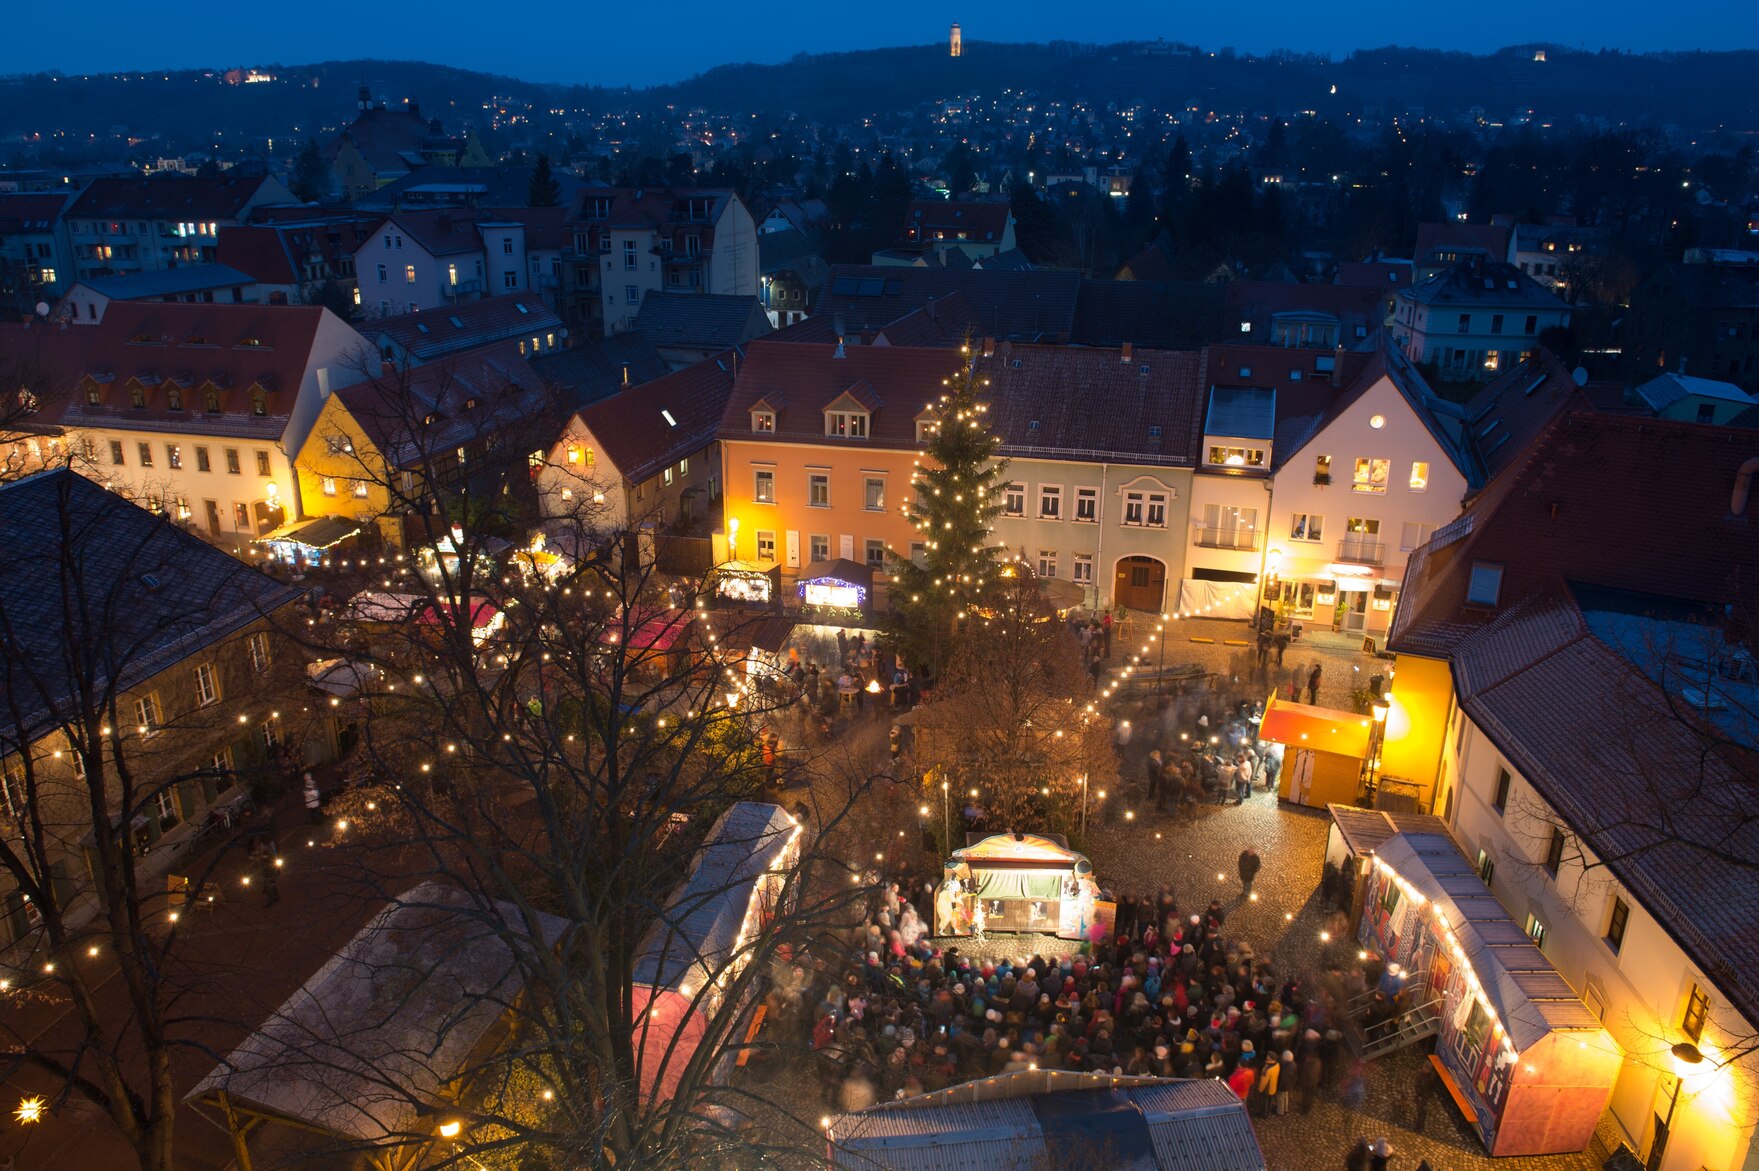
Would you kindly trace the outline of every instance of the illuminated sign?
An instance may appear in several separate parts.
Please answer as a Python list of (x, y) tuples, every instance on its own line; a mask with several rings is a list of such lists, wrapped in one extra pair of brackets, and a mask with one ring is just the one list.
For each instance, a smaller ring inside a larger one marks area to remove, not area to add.
[(822, 578), (799, 583), (800, 595), (805, 605), (835, 609), (858, 610), (865, 604), (866, 592), (864, 587), (832, 578)]

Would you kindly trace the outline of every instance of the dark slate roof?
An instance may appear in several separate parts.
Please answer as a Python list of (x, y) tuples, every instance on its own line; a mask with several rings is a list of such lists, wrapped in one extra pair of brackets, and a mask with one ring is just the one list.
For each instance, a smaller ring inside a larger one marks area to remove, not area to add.
[(247, 205), (270, 179), (260, 175), (244, 175), (207, 178), (163, 174), (142, 178), (95, 179), (79, 196), (65, 214), (71, 219), (186, 219), (196, 221), (224, 221), (240, 219)]
[(418, 361), (427, 361), (440, 356), (502, 341), (555, 332), (562, 328), (561, 319), (547, 306), (542, 297), (534, 294), (509, 294), (377, 319), (362, 329), (382, 347), (388, 341)]
[(355, 119), (324, 146), (325, 156), (334, 159), (344, 139), (351, 142), (375, 171), (399, 173), (408, 168), (403, 156), (410, 152), (417, 152), (433, 132), (432, 126), (415, 111), (374, 106), (359, 113)]
[(1695, 396), (1722, 400), (1747, 406), (1753, 405), (1756, 400), (1753, 396), (1732, 383), (1671, 372), (1660, 375), (1637, 387), (1635, 393), (1658, 412), (1686, 397)]
[(1438, 307), (1532, 308), (1557, 310), (1566, 308), (1564, 302), (1516, 266), (1499, 261), (1457, 265), (1397, 294), (1400, 298)]
[(1443, 262), (1438, 259), (1440, 255), (1481, 253), (1495, 260), (1503, 260), (1507, 256), (1510, 228), (1498, 225), (1472, 225), (1456, 223), (1425, 223), (1418, 226), (1414, 254), (1415, 264), (1420, 267)]
[(656, 348), (668, 346), (702, 350), (718, 350), (741, 345), (772, 331), (768, 317), (757, 298), (749, 295), (676, 293), (650, 290), (644, 298), (634, 327)]
[(1488, 480), (1493, 479), (1525, 454), (1529, 446), (1553, 419), (1566, 410), (1592, 410), (1591, 404), (1566, 368), (1549, 352), (1539, 347), (1527, 361), (1514, 366), (1481, 389), (1465, 406), (1467, 439)]
[(1202, 354), (1190, 351), (1122, 350), (1003, 343), (978, 363), (988, 382), (989, 424), (1001, 439), (1001, 455), (1038, 458), (1111, 459), (1118, 462), (1190, 467), (1195, 461), (1201, 421)]
[[(751, 435), (750, 409), (762, 399), (777, 409), (776, 430), (769, 441), (900, 449), (917, 447), (915, 421), (943, 392), (942, 381), (962, 369), (962, 356), (957, 349), (880, 346), (848, 346), (839, 357), (836, 345), (786, 342), (761, 338), (749, 347), (723, 418), (722, 435)], [(868, 439), (831, 440), (825, 436), (824, 409), (860, 382), (883, 404), (873, 415)]]
[(82, 279), (79, 283), (106, 297), (115, 300), (132, 300), (170, 296), (221, 288), (255, 285), (256, 277), (227, 265), (215, 263), (191, 265), (181, 267)]
[(437, 208), (421, 210), (396, 212), (386, 218), (369, 236), (377, 233), (384, 224), (393, 224), (434, 257), (478, 251), (484, 247), (474, 214), (467, 209), (451, 208)]
[(383, 210), (444, 204), (468, 207), (532, 210), (556, 210), (568, 216), (568, 204), (588, 182), (567, 169), (555, 166), (551, 173), (560, 190), (560, 207), (556, 209), (528, 209), (532, 168), (531, 164), (506, 164), (486, 167), (424, 165), (358, 199), (355, 207)]
[(761, 275), (772, 275), (791, 271), (806, 284), (812, 297), (816, 297), (829, 274), (830, 267), (810, 239), (797, 230), (788, 230), (759, 234), (759, 271)]
[(634, 386), (638, 386), (669, 374), (670, 368), (644, 336), (636, 332), (625, 332), (534, 357), (530, 364), (550, 386), (563, 410), (575, 410)]
[(544, 382), (510, 341), (447, 356), (425, 365), (386, 370), (377, 377), (334, 392), (389, 465), (396, 468), (415, 468), (455, 448), (507, 432), (541, 417), (553, 404)]
[[(42, 736), (75, 685), (69, 664), (106, 671), (88, 699), (97, 704), (134, 686), (297, 598), (297, 593), (166, 520), (68, 470), (61, 468), (0, 485), (0, 639), (7, 644), (0, 658), (0, 690), (12, 698), (0, 711), (0, 750), (15, 750), (22, 725), (26, 741)], [(71, 657), (67, 652), (69, 639), (81, 643), (86, 653)], [(66, 594), (69, 582), (79, 585), (77, 597)], [(16, 723), (12, 703), (24, 711)]]
[(835, 265), (815, 312), (842, 319), (844, 330), (855, 333), (876, 331), (931, 300), (956, 292), (964, 295), (982, 336), (1030, 341), (1068, 340), (1073, 332), (1082, 279), (1076, 272), (1043, 270), (991, 272), (986, 270), (862, 265)]
[(1203, 429), (1206, 434), (1222, 436), (1271, 440), (1275, 433), (1276, 393), (1274, 389), (1216, 386), (1210, 392), (1208, 411)]
[(1126, 343), (1169, 349), (1197, 349), (1211, 342), (1226, 340), (1223, 285), (1192, 281), (1117, 281), (1083, 280), (1069, 340), (1080, 345), (1114, 346)]
[(0, 236), (22, 233), (45, 233), (54, 230), (74, 196), (70, 193), (25, 193), (8, 192), (0, 194)]

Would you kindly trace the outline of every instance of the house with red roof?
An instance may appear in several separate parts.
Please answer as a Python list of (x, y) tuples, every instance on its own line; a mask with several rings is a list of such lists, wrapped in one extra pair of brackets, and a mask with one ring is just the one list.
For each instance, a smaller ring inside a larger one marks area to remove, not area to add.
[(1400, 578), (1407, 556), (1454, 516), (1481, 477), (1474, 454), (1465, 441), (1462, 409), (1435, 396), (1414, 367), (1385, 341), (1367, 353), (1272, 346), (1210, 346), (1204, 373), (1207, 395), (1193, 485), (1188, 573), (1172, 611), (1236, 618), (1251, 618), (1260, 599), (1286, 620), (1378, 639), (1384, 637), (1397, 605)]
[(1007, 200), (985, 201), (935, 200), (913, 200), (908, 207), (900, 241), (907, 249), (943, 254), (958, 250), (971, 260), (980, 260), (1015, 248), (1015, 222)]
[(377, 219), (352, 213), (322, 215), (314, 213), (303, 217), (259, 219), (248, 225), (221, 227), (218, 237), (216, 260), (251, 275), (264, 302), (273, 304), (313, 304), (326, 285), (333, 285), (355, 306), (362, 304), (356, 283), (355, 254), (365, 243)]
[(535, 474), (539, 501), (549, 531), (559, 535), (572, 526), (605, 533), (633, 530), (686, 531), (718, 523), (721, 498), (719, 429), (741, 365), (741, 351), (731, 348), (694, 365), (612, 395), (583, 408), (568, 419)]
[(294, 459), (325, 403), (338, 388), (359, 379), (362, 356), (371, 352), (367, 342), (346, 323), (320, 307), (115, 301), (95, 326), (38, 325), (5, 333), (0, 344), (25, 356), (44, 383), (36, 395), (47, 407), (40, 422), (59, 426), (81, 472), (155, 511), (163, 511), (216, 541), (239, 547), (304, 514)]
[(1398, 655), (1382, 756), (1384, 773), (1409, 780), (1478, 869), (1480, 877), (1617, 1041), (1624, 1062), (1606, 1116), (1617, 1137), (1662, 1171), (1751, 1166), (1755, 1158), (1753, 1106), (1759, 1086), (1751, 1045), (1759, 1030), (1759, 683), (1753, 643), (1759, 574), (1759, 431), (1572, 410), (1553, 419), (1530, 448), (1410, 558), (1389, 646)]
[(230, 174), (206, 178), (164, 173), (142, 178), (98, 178), (88, 185), (65, 211), (76, 276), (86, 278), (165, 269), (217, 260), (218, 232), (223, 227), (247, 223), (259, 207), (298, 203), (285, 186), (272, 176)]

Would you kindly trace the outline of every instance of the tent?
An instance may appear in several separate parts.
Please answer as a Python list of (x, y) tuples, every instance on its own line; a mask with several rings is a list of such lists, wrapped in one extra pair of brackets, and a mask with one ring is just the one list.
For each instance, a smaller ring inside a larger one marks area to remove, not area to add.
[(748, 957), (743, 951), (748, 936), (779, 912), (788, 871), (798, 856), (799, 822), (778, 805), (737, 801), (716, 821), (699, 851), (687, 878), (672, 894), (643, 939), (635, 961), (633, 997), (637, 1034), (633, 1041), (644, 1093), (670, 1099), (688, 1062), (707, 1031), (708, 1021), (721, 1007), (724, 981), (742, 969)]
[(872, 603), (873, 567), (843, 557), (824, 561), (814, 561), (801, 572), (796, 588), (803, 613), (808, 615), (844, 618), (860, 618), (869, 611)]
[(826, 1126), (831, 1168), (841, 1171), (964, 1171), (974, 1168), (1103, 1167), (1127, 1171), (1265, 1171), (1266, 1164), (1242, 1102), (1218, 1079), (1170, 1079), (1073, 1072), (1031, 1070), (1002, 1074), (836, 1116)]
[(1279, 798), (1319, 808), (1333, 802), (1348, 803), (1354, 801), (1360, 789), (1363, 762), (1369, 754), (1373, 733), (1371, 716), (1289, 701), (1273, 694), (1267, 702), (1258, 731), (1259, 740), (1285, 745), (1284, 763), (1279, 776)]
[(254, 542), (268, 548), (274, 557), (296, 565), (319, 566), (327, 560), (327, 550), (360, 532), (361, 524), (341, 517), (327, 516), (288, 522)]
[[(497, 902), (494, 915), (483, 912), (459, 889), (430, 880), (391, 902), (200, 1082), (184, 1100), (218, 1111), (231, 1135), (240, 1166), (248, 1166), (250, 1136), (269, 1127), (324, 1136), (320, 1141), (365, 1151), (368, 1165), (392, 1171), (416, 1165), (456, 1096), (458, 1080), (478, 1066), (493, 1032), (523, 991), (515, 956), (502, 935), (523, 930), (520, 910)], [(556, 917), (531, 911), (547, 945), (559, 940), (567, 923)]]
[(1364, 880), (1359, 940), (1407, 970), (1418, 1000), (1433, 1003), (1438, 1020), (1436, 1063), (1457, 1100), (1471, 1105), (1471, 1122), (1493, 1156), (1573, 1153), (1587, 1149), (1625, 1059), (1619, 1045), (1489, 889), (1446, 833), (1400, 832), (1379, 845)]

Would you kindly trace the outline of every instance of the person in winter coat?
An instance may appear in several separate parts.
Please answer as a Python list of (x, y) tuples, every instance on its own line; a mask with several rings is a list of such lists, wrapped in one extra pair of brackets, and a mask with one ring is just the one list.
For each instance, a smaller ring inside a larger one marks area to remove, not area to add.
[(1303, 1056), (1298, 1066), (1297, 1077), (1300, 1099), (1300, 1110), (1302, 1114), (1310, 1113), (1317, 1095), (1323, 1073), (1323, 1065), (1316, 1050)]
[(1261, 867), (1261, 858), (1256, 850), (1249, 846), (1240, 853), (1238, 860), (1238, 872), (1242, 887), (1242, 895), (1249, 895), (1256, 877)]
[(1322, 664), (1315, 662), (1306, 680), (1307, 700), (1308, 705), (1316, 705), (1318, 692), (1322, 678)]
[(1365, 1138), (1359, 1137), (1346, 1155), (1344, 1162), (1345, 1171), (1368, 1171), (1371, 1152), (1369, 1141)]
[(1256, 1074), (1251, 1065), (1243, 1063), (1237, 1066), (1228, 1080), (1229, 1087), (1242, 1102), (1246, 1101), (1251, 1093), (1256, 1082)]

